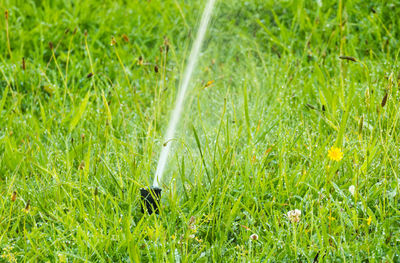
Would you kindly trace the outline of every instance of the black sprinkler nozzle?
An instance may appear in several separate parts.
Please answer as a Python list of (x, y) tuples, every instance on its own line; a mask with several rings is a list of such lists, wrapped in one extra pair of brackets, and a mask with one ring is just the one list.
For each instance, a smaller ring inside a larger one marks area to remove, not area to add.
[(158, 187), (152, 186), (150, 187), (142, 188), (140, 189), (141, 199), (142, 200), (141, 205), (141, 209), (142, 213), (144, 213), (146, 207), (147, 212), (150, 214), (154, 213), (158, 214), (159, 213), (159, 209), (162, 189)]

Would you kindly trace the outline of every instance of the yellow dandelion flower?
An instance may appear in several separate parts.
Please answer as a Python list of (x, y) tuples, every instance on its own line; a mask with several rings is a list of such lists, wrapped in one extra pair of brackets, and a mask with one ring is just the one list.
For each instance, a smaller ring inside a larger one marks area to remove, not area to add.
[(328, 156), (331, 160), (336, 161), (340, 161), (343, 157), (343, 153), (340, 148), (336, 147), (333, 146), (328, 152)]

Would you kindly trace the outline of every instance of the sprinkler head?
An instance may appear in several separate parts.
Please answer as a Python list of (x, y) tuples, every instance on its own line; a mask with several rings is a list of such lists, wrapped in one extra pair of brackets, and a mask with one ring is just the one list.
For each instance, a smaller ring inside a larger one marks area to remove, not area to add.
[(141, 199), (142, 200), (141, 205), (141, 210), (143, 214), (146, 206), (146, 208), (148, 213), (152, 215), (153, 212), (157, 214), (159, 213), (159, 209), (162, 189), (158, 187), (152, 186), (150, 187), (142, 188), (140, 189)]

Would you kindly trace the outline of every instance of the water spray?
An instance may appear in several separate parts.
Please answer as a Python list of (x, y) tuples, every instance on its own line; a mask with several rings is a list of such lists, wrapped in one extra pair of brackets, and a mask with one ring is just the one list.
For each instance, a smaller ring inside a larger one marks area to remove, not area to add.
[(205, 8), (203, 12), (199, 28), (194, 42), (189, 57), (188, 62), (186, 66), (181, 84), (178, 93), (174, 110), (171, 114), (170, 121), (164, 141), (167, 142), (161, 151), (152, 187), (140, 188), (142, 201), (142, 210), (143, 212), (145, 207), (150, 215), (152, 212), (158, 213), (159, 204), (162, 189), (158, 186), (160, 185), (167, 161), (168, 157), (175, 133), (177, 125), (181, 115), (185, 95), (191, 79), (193, 71), (196, 65), (202, 44), (211, 16), (214, 5), (216, 0), (208, 0)]

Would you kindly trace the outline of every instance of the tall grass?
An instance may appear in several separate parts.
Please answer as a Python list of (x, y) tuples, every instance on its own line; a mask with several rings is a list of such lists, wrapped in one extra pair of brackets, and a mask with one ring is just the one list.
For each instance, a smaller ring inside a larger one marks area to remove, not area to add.
[[(159, 216), (140, 213), (139, 188), (151, 184), (178, 85), (204, 2), (200, 1), (79, 1), (40, 1), (4, 0), (0, 5), (4, 15), (0, 24), (0, 242), (2, 260), (38, 262), (124, 262), (181, 262), (340, 261), (399, 262), (400, 233), (399, 222), (399, 65), (398, 61), (399, 15), (396, 1), (238, 1), (219, 1), (188, 97), (163, 185), (162, 209)], [(335, 145), (345, 154), (340, 161), (330, 160), (328, 152)], [(286, 213), (295, 209), (301, 210), (300, 222), (292, 222)], [(170, 46), (167, 54), (165, 43), (167, 38)], [(342, 55), (355, 59), (339, 59)], [(354, 195), (348, 190), (354, 185)]]

